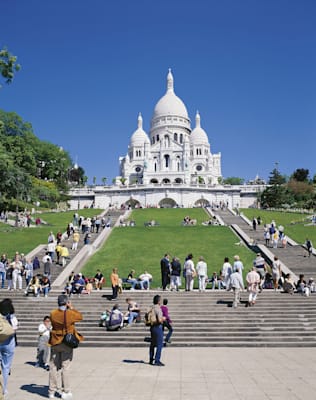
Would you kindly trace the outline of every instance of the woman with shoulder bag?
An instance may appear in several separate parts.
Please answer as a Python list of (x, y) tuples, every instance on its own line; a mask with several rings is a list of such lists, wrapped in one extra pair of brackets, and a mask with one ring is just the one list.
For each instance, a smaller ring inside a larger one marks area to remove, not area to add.
[(69, 374), (69, 370), (73, 355), (73, 347), (69, 347), (64, 340), (65, 336), (72, 336), (78, 342), (82, 342), (83, 338), (77, 331), (75, 327), (75, 323), (81, 321), (83, 318), (81, 313), (73, 308), (71, 303), (67, 296), (68, 295), (58, 295), (58, 309), (53, 310), (50, 315), (52, 327), (49, 343), (51, 346), (51, 353), (49, 379), (49, 398), (55, 398), (55, 394), (58, 390), (58, 372), (61, 371), (61, 385), (62, 393), (61, 398), (65, 400), (72, 399), (72, 394), (70, 390)]

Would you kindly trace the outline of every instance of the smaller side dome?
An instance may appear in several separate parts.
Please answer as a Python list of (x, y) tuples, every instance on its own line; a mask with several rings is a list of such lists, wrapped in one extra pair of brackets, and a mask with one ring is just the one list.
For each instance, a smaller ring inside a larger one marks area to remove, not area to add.
[(131, 137), (130, 144), (132, 146), (137, 146), (142, 145), (146, 143), (150, 143), (149, 137), (143, 129), (143, 120), (141, 114), (142, 113), (139, 113), (138, 118), (138, 129), (133, 133)]
[(199, 145), (204, 144), (208, 145), (209, 143), (207, 135), (203, 128), (201, 126), (200, 119), (200, 115), (198, 111), (197, 110), (196, 117), (196, 126), (192, 131), (190, 135), (190, 143), (193, 145)]

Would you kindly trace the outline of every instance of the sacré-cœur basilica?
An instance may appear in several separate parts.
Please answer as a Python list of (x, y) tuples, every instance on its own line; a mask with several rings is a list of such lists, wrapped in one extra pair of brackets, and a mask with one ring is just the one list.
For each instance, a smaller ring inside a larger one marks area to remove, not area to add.
[(261, 185), (243, 185), (237, 186), (221, 185), (221, 153), (212, 153), (208, 136), (202, 126), (199, 111), (195, 116), (195, 126), (192, 130), (190, 119), (185, 104), (175, 93), (174, 86), (174, 79), (170, 69), (167, 76), (167, 84), (166, 93), (160, 98), (155, 107), (151, 121), (149, 135), (144, 131), (142, 114), (138, 114), (137, 128), (131, 136), (126, 155), (119, 158), (120, 174), (112, 186), (97, 186), (81, 188), (75, 188), (70, 191), (71, 200), (70, 205), (72, 209), (89, 207), (106, 208), (110, 206), (119, 207), (126, 205), (146, 207), (190, 207), (225, 204), (232, 208), (239, 207), (249, 207), (256, 203), (258, 193), (265, 187)]

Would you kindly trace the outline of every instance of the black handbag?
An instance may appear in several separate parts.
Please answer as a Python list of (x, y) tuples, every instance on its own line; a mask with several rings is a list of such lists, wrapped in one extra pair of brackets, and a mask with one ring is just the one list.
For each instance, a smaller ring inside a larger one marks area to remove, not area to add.
[(64, 312), (64, 325), (66, 329), (66, 333), (64, 336), (62, 343), (63, 343), (70, 348), (75, 349), (73, 348), (77, 348), (79, 344), (79, 340), (78, 339), (74, 334), (70, 333), (67, 332), (66, 317), (66, 309)]

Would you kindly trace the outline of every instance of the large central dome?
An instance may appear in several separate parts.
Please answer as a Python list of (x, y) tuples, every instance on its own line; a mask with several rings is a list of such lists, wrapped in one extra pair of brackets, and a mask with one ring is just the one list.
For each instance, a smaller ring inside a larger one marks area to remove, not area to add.
[(170, 69), (167, 76), (167, 91), (165, 95), (158, 101), (154, 109), (153, 120), (158, 117), (171, 115), (186, 118), (184, 119), (189, 119), (187, 110), (184, 104), (180, 98), (174, 93), (174, 83), (173, 76)]

